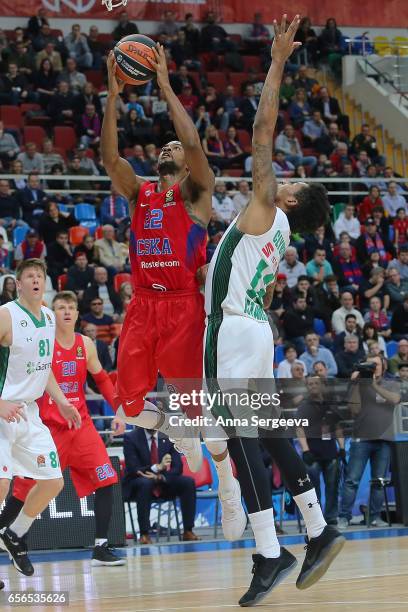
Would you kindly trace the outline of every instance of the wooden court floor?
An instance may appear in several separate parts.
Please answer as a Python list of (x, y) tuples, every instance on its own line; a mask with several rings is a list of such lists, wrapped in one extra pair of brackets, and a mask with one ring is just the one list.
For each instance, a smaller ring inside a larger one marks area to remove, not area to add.
[[(30, 611), (68, 610), (75, 612), (155, 612), (177, 611), (190, 612), (221, 612), (233, 608), (238, 609), (237, 601), (246, 590), (251, 578), (251, 549), (236, 549), (141, 556), (139, 551), (128, 550), (128, 566), (112, 568), (92, 568), (89, 560), (36, 563), (34, 576), (29, 578), (20, 577), (10, 566), (0, 565), (0, 574), (6, 583), (6, 589), (55, 590), (68, 590), (70, 598), (69, 608), (32, 606), (19, 609)], [(257, 607), (282, 612), (339, 612), (408, 611), (408, 537), (387, 537), (389, 538), (347, 541), (342, 552), (326, 575), (313, 587), (305, 591), (296, 590), (295, 582), (304, 554), (303, 546), (297, 545), (287, 547), (298, 557), (299, 564), (292, 574)], [(7, 606), (3, 600), (0, 606), (1, 611), (16, 609)], [(4, 590), (0, 595), (0, 602), (4, 595)]]

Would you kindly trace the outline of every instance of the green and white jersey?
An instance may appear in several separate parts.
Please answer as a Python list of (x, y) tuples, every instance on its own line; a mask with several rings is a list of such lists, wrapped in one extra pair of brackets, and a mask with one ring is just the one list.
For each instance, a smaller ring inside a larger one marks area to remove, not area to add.
[(289, 245), (290, 231), (289, 223), (286, 215), (281, 209), (277, 208), (273, 226), (265, 233), (258, 236), (243, 233), (236, 227), (238, 217), (231, 223), (217, 247), (210, 264), (206, 280), (205, 293), (205, 307), (207, 316), (223, 312), (247, 317), (267, 323), (267, 317), (263, 309), (263, 298), (266, 292), (266, 287), (275, 281), (279, 263)]
[(55, 335), (55, 320), (53, 312), (45, 306), (41, 306), (41, 320), (37, 320), (35, 316), (16, 301), (8, 303), (1, 307), (9, 310), (12, 322), (12, 345), (8, 347), (0, 347), (0, 394), (2, 399), (19, 401), (32, 402), (44, 394), (52, 364)]

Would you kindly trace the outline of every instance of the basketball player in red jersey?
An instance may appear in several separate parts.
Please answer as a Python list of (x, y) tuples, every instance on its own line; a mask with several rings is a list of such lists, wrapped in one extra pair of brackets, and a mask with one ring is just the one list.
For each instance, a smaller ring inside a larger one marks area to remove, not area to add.
[[(78, 316), (78, 302), (75, 294), (69, 291), (62, 291), (54, 296), (53, 305), (56, 321), (56, 336), (52, 369), (59, 386), (69, 400), (79, 411), (82, 421), (80, 429), (69, 429), (67, 423), (60, 414), (55, 404), (47, 393), (39, 402), (41, 419), (50, 430), (58, 452), (62, 470), (69, 466), (72, 480), (79, 498), (95, 493), (95, 504), (96, 538), (92, 558), (92, 565), (116, 566), (125, 564), (125, 560), (118, 557), (108, 545), (107, 536), (112, 510), (112, 487), (118, 480), (104, 445), (89, 415), (84, 394), (84, 387), (88, 371), (92, 375), (100, 391), (108, 403), (113, 405), (114, 387), (107, 373), (103, 370), (97, 355), (96, 348), (91, 339), (75, 332), (75, 326)], [(1, 528), (9, 525), (19, 513), (30, 490), (36, 484), (35, 480), (15, 477), (13, 488), (13, 494), (7, 501), (0, 518)], [(116, 416), (112, 423), (114, 434), (118, 435), (124, 433), (125, 424)]]
[[(101, 136), (101, 147), (103, 162), (115, 189), (129, 201), (131, 218), (130, 256), (134, 294), (127, 311), (119, 344), (117, 393), (122, 407), (116, 412), (128, 422), (149, 429), (158, 429), (173, 439), (177, 449), (185, 455), (192, 471), (199, 471), (202, 461), (202, 453), (199, 435), (190, 428), (189, 433), (176, 433), (170, 427), (169, 416), (145, 399), (145, 395), (155, 387), (158, 370), (169, 385), (173, 383), (179, 391), (188, 392), (201, 385), (205, 313), (202, 296), (199, 290), (198, 273), (206, 262), (207, 226), (211, 217), (214, 176), (203, 151), (197, 130), (170, 85), (164, 49), (159, 44), (155, 50), (157, 82), (167, 102), (179, 141), (171, 141), (162, 148), (158, 162), (159, 178), (158, 185), (135, 175), (129, 163), (118, 154), (116, 100), (125, 85), (116, 78), (113, 52), (108, 59), (108, 95)], [(240, 488), (232, 473), (229, 456), (224, 444), (219, 447), (217, 441), (205, 441), (214, 459), (218, 474), (224, 536), (232, 540), (241, 535), (246, 523), (246, 518), (240, 502)], [(180, 389), (181, 379), (186, 381), (186, 387)]]

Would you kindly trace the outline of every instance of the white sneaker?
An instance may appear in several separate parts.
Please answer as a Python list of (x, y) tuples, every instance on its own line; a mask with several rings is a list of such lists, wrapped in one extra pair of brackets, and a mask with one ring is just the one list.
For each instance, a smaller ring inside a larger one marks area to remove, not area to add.
[[(199, 435), (197, 431), (197, 437), (185, 437), (175, 438), (171, 440), (174, 444), (175, 449), (186, 457), (189, 469), (193, 472), (199, 472), (202, 466), (203, 460), (203, 456), (201, 442)], [(192, 436), (193, 435), (192, 428), (188, 428), (188, 430)]]
[(238, 480), (234, 478), (234, 488), (229, 496), (222, 499), (222, 492), (219, 490), (219, 496), (222, 512), (222, 517), (221, 522), (224, 536), (227, 540), (232, 541), (239, 539), (244, 533), (247, 523), (247, 518), (241, 500), (241, 490)]
[(377, 518), (371, 521), (371, 526), (374, 527), (378, 527), (382, 528), (389, 527), (389, 524), (381, 519), (382, 518)]

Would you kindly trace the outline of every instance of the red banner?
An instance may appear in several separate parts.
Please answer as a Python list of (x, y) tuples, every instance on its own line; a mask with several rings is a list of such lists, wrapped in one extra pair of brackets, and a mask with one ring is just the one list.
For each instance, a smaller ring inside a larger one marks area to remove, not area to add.
[[(252, 21), (254, 10), (261, 11), (265, 22), (270, 24), (274, 18), (279, 18), (282, 13), (288, 11), (288, 0), (261, 0), (254, 4), (245, 0), (176, 0), (172, 2), (167, 0), (129, 0), (126, 9), (131, 20), (161, 20), (164, 10), (173, 10), (180, 22), (187, 12), (192, 12), (197, 20), (201, 20), (208, 10), (215, 10), (220, 16), (223, 23), (248, 23)], [(322, 25), (328, 17), (334, 17), (340, 26), (356, 26), (365, 29), (372, 27), (404, 27), (408, 22), (408, 0), (360, 0), (344, 0), (338, 3), (331, 0), (297, 0), (289, 10), (290, 15), (296, 11), (303, 15), (308, 15), (314, 25)], [(121, 9), (108, 13), (100, 0), (0, 0), (0, 16), (27, 17), (34, 15), (40, 6), (45, 7), (51, 17), (102, 18), (111, 18), (117, 16)]]

